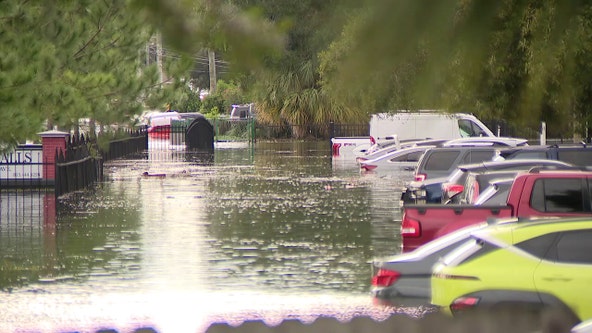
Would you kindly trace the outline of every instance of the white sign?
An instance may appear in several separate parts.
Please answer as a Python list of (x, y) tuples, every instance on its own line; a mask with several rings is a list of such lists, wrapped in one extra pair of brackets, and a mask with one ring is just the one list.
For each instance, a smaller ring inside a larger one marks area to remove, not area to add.
[(0, 179), (41, 179), (43, 176), (43, 168), (42, 151), (41, 147), (30, 147), (25, 146), (16, 148), (14, 152), (0, 154)]

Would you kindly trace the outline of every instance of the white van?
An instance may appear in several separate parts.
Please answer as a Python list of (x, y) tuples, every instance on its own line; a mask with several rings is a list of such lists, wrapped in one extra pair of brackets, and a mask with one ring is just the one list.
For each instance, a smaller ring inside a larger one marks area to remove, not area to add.
[(332, 138), (333, 156), (363, 156), (372, 145), (394, 141), (401, 142), (412, 140), (433, 139), (444, 139), (449, 140), (467, 137), (495, 137), (494, 133), (484, 124), (473, 115), (462, 113), (451, 114), (430, 110), (416, 112), (398, 111), (398, 113), (380, 113), (372, 115), (370, 121), (370, 137), (349, 137)]
[(370, 122), (370, 135), (378, 142), (389, 139), (396, 135), (400, 141), (415, 139), (454, 139), (466, 137), (491, 137), (495, 136), (491, 130), (473, 115), (461, 113), (449, 114), (433, 111), (422, 111), (419, 112), (381, 113), (372, 115)]

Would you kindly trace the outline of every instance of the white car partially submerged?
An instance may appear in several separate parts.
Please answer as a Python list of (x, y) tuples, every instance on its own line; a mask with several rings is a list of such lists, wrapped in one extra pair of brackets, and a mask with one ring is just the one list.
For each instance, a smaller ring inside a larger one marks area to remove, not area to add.
[(378, 168), (382, 171), (395, 169), (414, 170), (421, 156), (428, 150), (435, 147), (433, 144), (428, 146), (413, 146), (396, 150), (371, 160), (365, 160), (359, 162), (361, 169), (367, 171), (373, 171)]
[(387, 170), (395, 168), (403, 168), (409, 170), (414, 169), (422, 155), (431, 148), (440, 147), (506, 147), (523, 146), (528, 144), (526, 139), (503, 137), (471, 137), (451, 140), (424, 140), (409, 142), (410, 146), (402, 147), (399, 149), (392, 148), (387, 152), (372, 159), (367, 159), (358, 156), (357, 160), (363, 170), (369, 171), (377, 169), (383, 170)]
[(448, 140), (440, 139), (418, 140), (410, 140), (402, 142), (395, 138), (395, 139), (383, 142), (378, 142), (371, 146), (364, 155), (359, 156), (355, 159), (359, 163), (366, 160), (372, 160), (388, 154), (395, 151), (399, 150), (403, 148), (407, 148), (417, 146), (438, 146), (446, 142)]

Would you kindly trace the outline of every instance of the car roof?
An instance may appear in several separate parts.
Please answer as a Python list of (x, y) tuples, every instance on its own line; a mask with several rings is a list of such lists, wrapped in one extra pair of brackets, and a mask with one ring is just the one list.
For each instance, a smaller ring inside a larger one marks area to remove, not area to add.
[(567, 150), (580, 149), (592, 149), (592, 146), (588, 146), (584, 144), (564, 144), (560, 145), (554, 144), (556, 145), (534, 145), (515, 147), (511, 147), (505, 148), (499, 152), (502, 156), (506, 155), (510, 155), (518, 151), (545, 151), (553, 149)]
[(588, 176), (592, 177), (592, 171), (579, 169), (566, 169), (558, 170), (540, 169), (536, 167), (526, 171), (521, 171), (519, 175), (530, 174), (539, 174), (545, 176), (545, 177), (550, 176), (554, 176), (563, 177), (572, 175), (575, 176)]
[(445, 147), (468, 146), (504, 146), (509, 147), (520, 146), (524, 146), (528, 144), (528, 139), (505, 137), (467, 137), (465, 138), (460, 138), (447, 141), (442, 145)]
[[(588, 217), (578, 217), (568, 218), (546, 217), (530, 219), (519, 219), (518, 223), (498, 224), (489, 225), (483, 228), (476, 230), (471, 233), (471, 238), (479, 241), (483, 241), (504, 248), (550, 233), (586, 229), (592, 229), (592, 216)], [(451, 252), (442, 257), (442, 261), (450, 263), (460, 259), (459, 255), (467, 249), (463, 244)], [(463, 243), (467, 245), (470, 243)]]
[(494, 224), (481, 229), (476, 230), (472, 232), (472, 236), (481, 239), (490, 241), (494, 243), (501, 241), (508, 244), (513, 244), (545, 234), (553, 232), (575, 230), (586, 228), (592, 228), (592, 216), (588, 217), (548, 218), (537, 218), (525, 220), (521, 223), (501, 224)]
[(484, 173), (474, 173), (474, 177), (479, 180), (488, 180), (486, 181), (492, 180), (498, 178), (515, 178), (515, 174), (516, 175), (521, 171), (517, 170), (497, 170), (495, 171), (491, 171)]
[(499, 149), (499, 147), (487, 146), (447, 146), (449, 147), (443, 146), (438, 146), (430, 149), (430, 152), (441, 151), (459, 151), (480, 150), (494, 150)]
[(507, 168), (510, 166), (517, 166), (534, 165), (532, 166), (540, 165), (555, 166), (576, 167), (571, 164), (566, 162), (556, 160), (540, 159), (512, 159), (508, 160), (492, 161), (487, 161), (469, 164), (461, 165), (458, 168), (464, 171), (485, 170), (493, 170)]
[(360, 164), (371, 164), (381, 160), (388, 159), (404, 154), (415, 151), (427, 150), (437, 146), (410, 146), (408, 147), (403, 147), (399, 149), (389, 152), (372, 159), (365, 160), (360, 162)]
[(489, 184), (493, 185), (502, 184), (510, 184), (514, 182), (515, 177), (501, 177), (499, 178), (494, 178), (489, 180)]

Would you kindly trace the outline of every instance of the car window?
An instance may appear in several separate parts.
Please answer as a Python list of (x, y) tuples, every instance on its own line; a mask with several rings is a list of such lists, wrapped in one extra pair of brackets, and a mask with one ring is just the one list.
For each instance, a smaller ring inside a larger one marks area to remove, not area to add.
[(547, 157), (546, 152), (544, 151), (519, 151), (506, 158), (513, 159), (546, 159)]
[(472, 133), (472, 129), (469, 122), (467, 120), (461, 119), (458, 122), (458, 124), (461, 138), (462, 137), (470, 137)]
[(547, 255), (551, 247), (557, 238), (559, 233), (550, 233), (544, 235), (533, 238), (516, 244), (515, 246), (536, 257), (541, 258), (545, 258), (550, 259)]
[(495, 153), (493, 150), (485, 150), (487, 151), (479, 150), (470, 150), (463, 160), (463, 164), (475, 163), (480, 162), (492, 160)]
[(461, 151), (456, 151), (433, 151), (433, 153), (429, 155), (424, 168), (426, 170), (448, 170), (453, 164), (459, 155)]
[(584, 201), (584, 183), (582, 179), (576, 178), (563, 178), (553, 179), (549, 178), (547, 179), (536, 179), (531, 196), (531, 206), (536, 210), (542, 212), (559, 213), (578, 212), (589, 211), (585, 208)]
[(425, 151), (414, 151), (416, 152), (412, 152), (395, 157), (390, 160), (392, 162), (415, 162), (419, 161), (420, 158), (424, 152)]
[(558, 159), (576, 165), (581, 166), (585, 166), (592, 165), (592, 149), (569, 149), (565, 150), (558, 150)]
[(449, 266), (456, 266), (470, 261), (489, 253), (499, 249), (500, 248), (490, 243), (478, 238), (473, 238), (459, 246), (443, 259), (444, 263)]
[(571, 231), (562, 233), (556, 247), (557, 261), (568, 263), (579, 263), (592, 264), (592, 242), (590, 241), (592, 238), (592, 230), (579, 230), (575, 231)]

